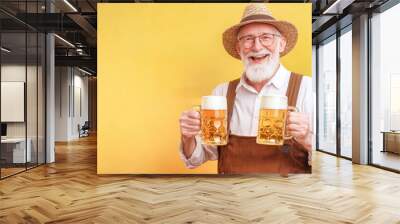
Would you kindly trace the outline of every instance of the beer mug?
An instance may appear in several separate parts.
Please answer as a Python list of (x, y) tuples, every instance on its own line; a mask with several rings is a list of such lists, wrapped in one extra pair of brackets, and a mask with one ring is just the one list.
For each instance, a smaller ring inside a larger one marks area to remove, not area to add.
[(260, 108), (259, 121), (257, 137), (256, 141), (258, 144), (271, 145), (283, 145), (284, 141), (292, 138), (292, 136), (285, 136), (285, 132), (287, 112), (290, 110), (293, 111), (298, 111), (297, 108), (288, 106), (288, 100), (286, 96), (276, 95), (270, 95), (261, 97)]
[(201, 123), (201, 139), (203, 144), (210, 145), (226, 145), (228, 136), (227, 133), (227, 102), (225, 96), (203, 96), (200, 109)]

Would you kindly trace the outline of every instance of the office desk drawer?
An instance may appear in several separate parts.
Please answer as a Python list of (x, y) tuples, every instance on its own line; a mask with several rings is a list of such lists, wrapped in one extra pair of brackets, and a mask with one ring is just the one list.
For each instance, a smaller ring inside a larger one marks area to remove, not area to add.
[(400, 154), (400, 132), (383, 132), (383, 141), (384, 147), (383, 151), (391, 152), (395, 153)]

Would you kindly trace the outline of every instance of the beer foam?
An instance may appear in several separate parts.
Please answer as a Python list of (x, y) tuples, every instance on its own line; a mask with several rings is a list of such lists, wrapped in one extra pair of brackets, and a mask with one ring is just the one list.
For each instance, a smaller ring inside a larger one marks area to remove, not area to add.
[(227, 108), (227, 101), (225, 96), (203, 96), (202, 98), (201, 109), (212, 110), (226, 110)]
[(261, 109), (287, 109), (288, 106), (287, 97), (283, 95), (264, 95), (266, 96), (262, 96), (260, 106)]

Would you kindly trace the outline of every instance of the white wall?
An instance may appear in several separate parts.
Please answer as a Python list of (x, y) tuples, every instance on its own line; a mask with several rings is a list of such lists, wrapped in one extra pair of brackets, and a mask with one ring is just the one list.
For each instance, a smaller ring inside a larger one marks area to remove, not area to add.
[(68, 141), (69, 124), (68, 126), (69, 108), (69, 95), (68, 97), (70, 79), (69, 68), (65, 67), (56, 67), (55, 70), (55, 141)]
[[(17, 81), (26, 82), (25, 77), (26, 73), (25, 69), (25, 64), (23, 65), (14, 64), (11, 64), (7, 65), (2, 65), (1, 68), (1, 81)], [(25, 137), (25, 123), (23, 122), (10, 122), (12, 123), (7, 123), (7, 137)], [(30, 71), (34, 68), (30, 66), (28, 66), (28, 74), (32, 74), (31, 73)], [(4, 110), (7, 108), (2, 108), (0, 109)]]
[[(72, 134), (75, 138), (79, 137), (78, 129), (77, 128), (78, 124), (83, 125), (85, 121), (88, 121), (88, 77), (86, 76), (84, 77), (80, 75), (83, 73), (78, 73), (78, 75), (76, 75), (76, 69), (75, 71), (74, 79), (75, 93), (74, 91), (75, 95), (74, 97), (75, 101), (74, 111), (75, 109), (74, 118), (73, 120), (72, 118)], [(81, 111), (78, 110), (80, 109)]]
[[(17, 81), (26, 83), (26, 108), (23, 106), (22, 110), (23, 114), (26, 110), (27, 120), (24, 122), (7, 122), (7, 138), (24, 138), (25, 134), (30, 140), (30, 145), (32, 158), (32, 162), (36, 162), (36, 158), (39, 158), (39, 163), (44, 163), (44, 153), (45, 141), (44, 136), (45, 132), (44, 127), (45, 123), (44, 116), (44, 83), (42, 69), (41, 67), (32, 66), (28, 65), (27, 67), (23, 64), (17, 64), (3, 64), (1, 67), (1, 82), (13, 82)], [(1, 108), (4, 111), (10, 108)], [(37, 157), (37, 152), (38, 150), (39, 156)]]
[(56, 86), (55, 97), (55, 121), (56, 125), (55, 138), (56, 141), (70, 141), (79, 137), (78, 128), (78, 124), (83, 125), (88, 119), (88, 78), (77, 69), (69, 67), (56, 67), (56, 81), (55, 88)]
[[(25, 78), (26, 75), (26, 68), (29, 82), (30, 85), (36, 86), (36, 81), (30, 76), (32, 75), (36, 76), (36, 67), (32, 66), (27, 66), (27, 69), (24, 65), (12, 64), (1, 65), (1, 81), (13, 81), (26, 82)], [(25, 137), (25, 122), (7, 122), (7, 137)], [(29, 106), (34, 106), (36, 110), (36, 88), (27, 88), (27, 98), (28, 96), (27, 103), (35, 101), (35, 105), (26, 105)], [(28, 122), (34, 121), (36, 124), (36, 118), (37, 120), (36, 114), (31, 113), (27, 113)], [(33, 131), (28, 130), (28, 137), (30, 132), (31, 133), (36, 130), (36, 125), (28, 124), (28, 129), (31, 127), (35, 130), (31, 130)], [(3, 111), (7, 108), (2, 108)]]

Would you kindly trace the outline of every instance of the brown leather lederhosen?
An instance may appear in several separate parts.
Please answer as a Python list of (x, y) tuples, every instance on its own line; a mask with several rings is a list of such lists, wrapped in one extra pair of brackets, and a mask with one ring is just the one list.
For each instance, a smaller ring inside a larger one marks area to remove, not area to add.
[[(311, 166), (308, 165), (308, 153), (304, 150), (300, 144), (293, 140), (289, 140), (285, 141), (284, 146), (270, 146), (258, 144), (256, 142), (256, 137), (239, 136), (230, 134), (227, 145), (218, 147), (219, 156), (218, 161), (218, 173), (232, 174), (243, 173), (279, 173), (286, 176), (289, 173), (311, 173)], [(297, 98), (302, 78), (302, 75), (292, 73), (289, 82), (286, 94), (288, 98), (288, 106), (296, 106)], [(228, 116), (228, 133), (230, 133), (230, 125), (236, 94), (236, 88), (240, 80), (239, 78), (230, 82), (229, 85), (227, 94)]]

